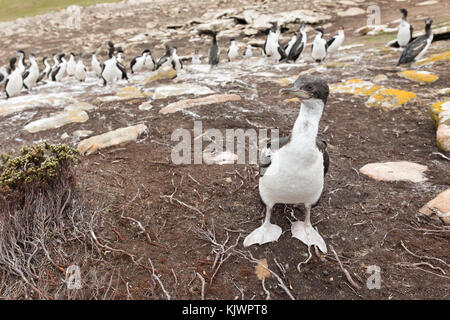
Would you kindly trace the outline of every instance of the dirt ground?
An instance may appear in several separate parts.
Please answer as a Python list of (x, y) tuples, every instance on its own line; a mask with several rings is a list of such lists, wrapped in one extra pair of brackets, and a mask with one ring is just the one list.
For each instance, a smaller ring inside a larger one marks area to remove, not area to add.
[[(298, 114), (298, 102), (286, 102), (279, 94), (280, 86), (274, 82), (259, 80), (254, 82), (258, 98), (192, 108), (197, 118), (188, 113), (159, 114), (159, 109), (181, 98), (177, 97), (155, 100), (151, 111), (142, 111), (137, 108), (145, 99), (100, 103), (99, 108), (81, 128), (101, 132), (138, 123), (146, 123), (149, 131), (135, 143), (109, 148), (83, 158), (78, 166), (79, 185), (87, 214), (97, 223), (96, 236), (104, 244), (116, 250), (103, 249), (97, 260), (84, 259), (84, 252), (92, 250), (74, 242), (70, 261), (81, 267), (81, 274), (91, 276), (93, 270), (106, 279), (102, 289), (111, 286), (114, 299), (166, 299), (165, 294), (150, 272), (150, 259), (166, 290), (173, 299), (201, 299), (203, 286), (197, 273), (206, 280), (205, 299), (265, 299), (266, 294), (255, 273), (255, 264), (243, 256), (267, 260), (268, 267), (277, 274), (296, 299), (450, 299), (450, 269), (449, 230), (439, 222), (419, 215), (418, 209), (450, 185), (450, 173), (448, 161), (436, 154), (435, 130), (428, 113), (429, 104), (439, 99), (435, 92), (450, 85), (449, 63), (430, 68), (441, 77), (432, 84), (416, 85), (409, 81), (389, 74), (389, 86), (414, 91), (419, 97), (415, 102), (393, 111), (365, 107), (366, 97), (342, 94), (331, 94), (320, 123), (319, 137), (327, 141), (331, 164), (319, 206), (312, 209), (312, 219), (329, 247), (329, 255), (316, 254), (313, 249), (311, 259), (297, 270), (297, 265), (308, 258), (308, 248), (290, 235), (290, 221), (293, 213), (299, 220), (304, 218), (304, 208), (282, 205), (275, 206), (272, 221), (284, 230), (278, 242), (243, 249), (242, 243), (245, 236), (260, 225), (265, 212), (258, 193), (257, 165), (174, 165), (171, 161), (172, 142), (171, 133), (178, 128), (193, 129), (194, 120), (202, 120), (203, 130), (279, 128), (282, 136), (289, 133)], [(377, 182), (361, 174), (357, 171), (368, 162), (406, 160), (428, 165), (427, 182), (417, 184), (405, 182)], [(397, 61), (400, 52), (371, 53), (364, 47), (361, 61), (345, 69), (331, 68), (322, 74), (330, 84), (354, 77), (369, 80)], [(80, 124), (70, 124), (61, 129), (32, 134), (5, 127), (3, 132), (12, 137), (5, 140), (1, 149), (17, 148), (24, 142), (47, 140), (57, 142), (61, 133), (80, 129)], [(384, 36), (363, 38), (353, 35), (353, 30), (363, 25), (366, 16), (333, 20), (329, 33), (337, 24), (344, 24), (346, 29), (346, 44), (362, 43), (374, 49), (382, 49), (386, 42)], [(382, 288), (369, 290), (366, 285), (368, 266), (379, 266)], [(264, 281), (272, 299), (290, 299), (273, 276)], [(398, 16), (393, 10), (404, 3), (378, 1), (386, 14), (383, 18), (390, 22)], [(249, 93), (234, 82), (213, 88), (220, 93), (243, 92), (244, 97)], [(350, 284), (330, 248), (336, 251), (344, 267), (361, 288), (357, 290)], [(44, 54), (52, 51), (57, 42), (53, 39), (48, 39), (36, 46)], [(417, 26), (422, 21), (423, 9), (411, 6), (411, 19)], [(449, 19), (436, 6), (426, 7), (436, 20)], [(428, 54), (443, 52), (448, 45), (448, 40), (432, 46)], [(306, 70), (309, 66), (291, 68), (279, 78), (292, 76)], [(64, 275), (55, 267), (49, 269), (52, 278), (63, 279)], [(207, 231), (214, 232), (216, 244), (204, 237)], [(181, 48), (187, 39), (183, 38), (172, 42)], [(182, 10), (178, 19), (187, 19), (189, 15)], [(222, 264), (215, 262), (216, 257), (226, 258)], [(14, 123), (21, 125), (27, 122), (15, 118)], [(90, 286), (91, 279), (83, 279), (85, 285)], [(226, 7), (230, 3), (220, 2), (219, 7)], [(73, 297), (83, 297), (82, 293), (73, 293)], [(147, 230), (142, 232), (136, 220)], [(96, 97), (87, 96), (92, 104)], [(106, 22), (100, 28), (110, 28)], [(197, 10), (204, 10), (204, 2)]]

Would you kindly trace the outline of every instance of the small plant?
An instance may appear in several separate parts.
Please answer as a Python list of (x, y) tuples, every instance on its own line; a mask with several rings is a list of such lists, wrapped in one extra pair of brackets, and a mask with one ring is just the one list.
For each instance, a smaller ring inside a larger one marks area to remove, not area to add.
[(0, 190), (9, 191), (22, 187), (29, 186), (33, 184), (40, 186), (50, 183), (57, 175), (59, 170), (68, 168), (76, 161), (77, 151), (74, 149), (62, 144), (53, 145), (45, 143), (42, 145), (38, 145), (22, 148), (20, 155), (14, 158), (8, 154), (4, 154), (0, 155)]

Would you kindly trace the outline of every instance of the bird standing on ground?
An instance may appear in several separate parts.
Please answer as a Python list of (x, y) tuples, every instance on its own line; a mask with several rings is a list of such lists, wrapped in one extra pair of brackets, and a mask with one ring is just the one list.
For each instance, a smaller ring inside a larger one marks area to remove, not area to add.
[(164, 65), (170, 65), (171, 63), (171, 49), (167, 44), (165, 47), (165, 53), (158, 61), (156, 65), (156, 70), (163, 66)]
[(152, 71), (155, 70), (156, 64), (154, 58), (153, 58), (151, 53), (149, 49), (148, 55), (146, 57), (144, 64), (144, 66), (148, 69)]
[(230, 45), (227, 52), (228, 61), (230, 62), (238, 58), (239, 56), (239, 49), (234, 38), (230, 39)]
[(76, 79), (80, 81), (80, 82), (84, 82), (86, 79), (87, 75), (87, 71), (82, 58), (82, 54), (79, 54), (79, 59), (76, 65), (75, 74)]
[(303, 52), (306, 47), (307, 39), (307, 35), (305, 29), (305, 24), (302, 24), (300, 28), (300, 34), (295, 42), (289, 52), (288, 59), (289, 60), (293, 61), (295, 64)]
[(433, 21), (430, 17), (425, 20), (425, 34), (418, 37), (407, 45), (402, 54), (396, 66), (403, 64), (411, 63), (418, 60), (425, 54), (433, 40), (433, 33), (431, 27)]
[(291, 50), (297, 39), (297, 35), (295, 31), (294, 34), (291, 38), (291, 39), (285, 47), (284, 49), (286, 53), (286, 54), (288, 57)]
[(317, 76), (300, 76), (295, 82), (293, 88), (283, 89), (279, 93), (293, 95), (301, 100), (300, 112), (289, 137), (276, 141), (272, 141), (266, 150), (262, 152), (260, 166), (259, 192), (262, 200), (266, 206), (266, 216), (263, 224), (247, 236), (244, 241), (245, 247), (255, 244), (262, 244), (278, 240), (282, 232), (280, 227), (270, 222), (271, 214), (273, 206), (278, 203), (287, 204), (304, 204), (306, 208), (306, 217), (304, 222), (298, 221), (293, 223), (291, 227), (292, 236), (300, 240), (308, 246), (316, 245), (322, 252), (327, 253), (326, 243), (310, 222), (310, 211), (312, 206), (317, 204), (322, 192), (324, 184), (324, 176), (328, 169), (329, 160), (325, 142), (317, 141), (319, 124), (329, 93), (329, 88), (326, 82)]
[(93, 70), (98, 77), (100, 77), (102, 72), (102, 68), (101, 65), (96, 56), (96, 51), (92, 52), (91, 65), (92, 70)]
[(51, 67), (48, 61), (48, 58), (46, 57), (44, 57), (42, 61), (45, 67), (46, 68), (42, 71), (37, 80), (37, 84), (38, 83), (44, 80), (44, 79), (49, 77), (51, 71)]
[(70, 55), (69, 59), (67, 63), (67, 65), (66, 72), (68, 76), (74, 76), (76, 71), (76, 67), (75, 54), (71, 52)]
[(177, 54), (177, 47), (173, 47), (171, 51), (171, 60), (172, 68), (178, 72), (182, 69), (183, 69), (183, 65), (181, 60)]
[(11, 97), (13, 97), (19, 95), (22, 89), (23, 85), (22, 71), (19, 69), (15, 67), (16, 61), (17, 63), (17, 58), (10, 58), (9, 74), (5, 84), (5, 88), (6, 96), (7, 99)]
[(23, 75), (23, 86), (28, 90), (32, 90), (32, 89), (36, 84), (39, 77), (39, 67), (36, 61), (35, 57), (33, 53), (30, 53), (29, 57), (30, 61), (30, 66), (25, 72)]
[(209, 51), (209, 63), (212, 67), (217, 66), (219, 62), (219, 58), (220, 50), (217, 43), (217, 35), (214, 31), (212, 35), (213, 39), (212, 44)]
[(150, 51), (149, 49), (145, 49), (140, 56), (133, 58), (130, 64), (130, 69), (132, 74), (133, 74), (142, 70), (144, 66), (146, 58)]
[(252, 46), (249, 44), (246, 49), (244, 53), (244, 57), (247, 58), (249, 58), (253, 56)]
[(327, 43), (323, 38), (323, 36), (324, 32), (322, 28), (318, 28), (315, 30), (317, 34), (313, 42), (312, 47), (312, 54), (311, 54), (314, 61), (319, 63), (324, 61), (326, 57), (327, 53)]
[(58, 60), (59, 62), (54, 71), (53, 70), (51, 75), (52, 81), (61, 81), (64, 76), (65, 76), (67, 67), (67, 62), (65, 58), (65, 54), (61, 54), (58, 56)]
[(408, 23), (407, 18), (408, 12), (406, 9), (402, 8), (402, 9), (397, 10), (403, 14), (399, 27), (398, 28), (397, 38), (397, 42), (400, 47), (404, 47), (411, 41), (413, 32), (413, 27)]
[(199, 54), (199, 50), (197, 49), (195, 49), (195, 52), (193, 57), (192, 58), (192, 62), (190, 63), (195, 64), (201, 64), (201, 58)]
[(326, 45), (327, 49), (327, 55), (330, 54), (330, 59), (332, 56), (332, 54), (336, 52), (343, 43), (345, 38), (344, 29), (345, 28), (341, 25), (338, 30), (338, 34), (332, 37), (328, 40)]

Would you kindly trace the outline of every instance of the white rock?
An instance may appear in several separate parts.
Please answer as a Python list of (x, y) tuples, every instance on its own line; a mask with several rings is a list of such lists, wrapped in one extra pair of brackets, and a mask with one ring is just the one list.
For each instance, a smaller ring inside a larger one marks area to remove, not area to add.
[(359, 15), (366, 14), (366, 11), (362, 9), (357, 7), (352, 7), (354, 8), (350, 8), (342, 12), (338, 12), (337, 15), (343, 17), (351, 16), (355, 16)]
[(424, 172), (429, 169), (426, 166), (415, 163), (406, 161), (399, 161), (397, 162), (371, 163), (364, 166), (359, 170), (361, 173), (366, 175), (373, 179), (380, 181), (410, 181), (415, 183), (422, 182), (426, 181), (428, 179), (424, 176)]
[(207, 87), (194, 84), (184, 83), (180, 83), (178, 84), (161, 86), (156, 88), (152, 99), (157, 99), (166, 98), (172, 96), (183, 95), (187, 94), (200, 95), (213, 94), (213, 91)]
[(209, 153), (207, 152), (203, 153), (203, 161), (207, 164), (217, 164), (221, 165), (228, 164), (234, 164), (236, 160), (237, 161), (238, 157), (237, 155), (231, 152), (227, 151), (226, 152), (216, 153)]

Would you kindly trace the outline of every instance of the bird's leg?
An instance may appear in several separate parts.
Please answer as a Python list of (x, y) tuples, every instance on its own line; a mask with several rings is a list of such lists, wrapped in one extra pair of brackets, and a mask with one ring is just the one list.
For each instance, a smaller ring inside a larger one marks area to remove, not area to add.
[(304, 221), (297, 221), (292, 224), (291, 228), (292, 236), (298, 239), (308, 246), (314, 245), (318, 247), (323, 253), (327, 253), (327, 248), (325, 242), (318, 232), (314, 228), (311, 223), (310, 218), (311, 205), (305, 205), (306, 209), (306, 216)]
[(261, 227), (258, 228), (251, 233), (245, 238), (244, 243), (243, 242), (245, 248), (253, 244), (262, 244), (270, 242), (277, 241), (280, 236), (282, 232), (281, 228), (275, 224), (271, 224), (270, 221), (272, 206), (266, 206), (266, 214), (264, 222)]

